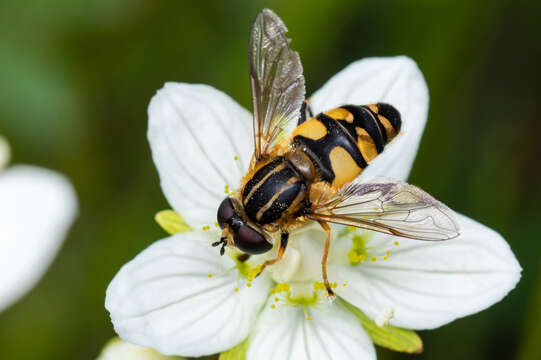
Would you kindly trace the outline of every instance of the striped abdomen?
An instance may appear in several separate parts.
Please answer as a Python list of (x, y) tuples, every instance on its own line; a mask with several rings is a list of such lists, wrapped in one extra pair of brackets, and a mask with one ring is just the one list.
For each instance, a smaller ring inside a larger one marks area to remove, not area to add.
[(389, 142), (399, 133), (401, 126), (401, 120), (399, 112), (391, 105), (383, 103), (361, 106), (353, 105), (345, 105), (318, 115), (300, 124), (293, 132), (293, 145), (307, 154), (318, 168), (320, 179), (329, 183), (338, 188), (344, 184), (355, 179), (373, 158), (383, 151), (385, 145)]
[(306, 193), (306, 186), (304, 182), (298, 174), (283, 157), (275, 157), (265, 165), (258, 169), (248, 181), (242, 190), (242, 201), (246, 215), (253, 221), (262, 225), (271, 223), (280, 219), (283, 215), (295, 213), (299, 208)]

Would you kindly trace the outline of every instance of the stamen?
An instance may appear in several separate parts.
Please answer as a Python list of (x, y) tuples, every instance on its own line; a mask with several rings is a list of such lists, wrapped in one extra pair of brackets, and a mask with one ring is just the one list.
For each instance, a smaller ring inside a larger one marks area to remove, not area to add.
[(215, 275), (219, 277), (220, 276), (226, 275), (227, 274), (236, 268), (235, 266), (232, 267), (220, 273), (216, 274), (209, 273), (208, 276), (208, 278), (212, 278)]
[(235, 155), (234, 158), (235, 161), (239, 160), (239, 157)]
[[(342, 233), (342, 236), (345, 236), (351, 239), (352, 243), (352, 248), (347, 254), (348, 259), (351, 266), (355, 266), (369, 258), (371, 262), (376, 262), (378, 258), (385, 261), (388, 260), (391, 252), (392, 251), (383, 249), (389, 245), (388, 241), (374, 246), (366, 246), (370, 240), (367, 234), (364, 233), (360, 234), (356, 233), (357, 228), (348, 227), (346, 231), (350, 232), (346, 234)], [(398, 246), (398, 241), (395, 241), (393, 245)]]
[(311, 320), (311, 318), (308, 314), (306, 308), (306, 306), (302, 306), (303, 310), (306, 320)]
[(230, 193), (229, 192), (229, 185), (225, 185), (224, 188), (225, 195), (226, 194)]

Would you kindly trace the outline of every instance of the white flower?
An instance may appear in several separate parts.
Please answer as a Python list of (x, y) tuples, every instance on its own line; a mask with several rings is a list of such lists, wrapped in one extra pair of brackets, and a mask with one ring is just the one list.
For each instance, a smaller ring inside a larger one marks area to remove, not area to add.
[[(344, 300), (356, 307), (380, 325), (389, 324), (411, 329), (436, 328), (453, 320), (485, 309), (504, 297), (518, 283), (521, 269), (508, 245), (497, 233), (463, 216), (458, 216), (461, 234), (457, 239), (437, 243), (411, 240), (334, 226), (329, 263), (329, 277), (340, 299), (330, 303), (321, 287), (321, 261), (324, 233), (316, 226), (309, 226), (293, 233), (283, 260), (276, 265), (268, 267), (260, 277), (253, 279), (254, 268), (265, 256), (253, 256), (246, 262), (239, 261), (233, 251), (222, 257), (209, 245), (219, 238), (219, 230), (215, 225), (217, 207), (229, 191), (237, 189), (252, 154), (252, 115), (225, 94), (209, 86), (178, 83), (169, 83), (153, 97), (149, 107), (149, 139), (164, 193), (172, 206), (195, 231), (181, 233), (155, 243), (122, 268), (109, 285), (106, 301), (116, 332), (127, 341), (154, 348), (165, 354), (199, 356), (224, 351), (248, 339), (247, 359), (372, 359), (376, 358), (374, 345)], [(406, 57), (366, 59), (353, 63), (335, 76), (311, 98), (314, 112), (318, 113), (345, 104), (366, 104), (380, 101), (391, 103), (401, 112), (403, 121), (402, 135), (389, 144), (362, 174), (360, 181), (375, 176), (405, 180), (409, 174), (426, 121), (428, 106), (428, 92), (423, 76), (413, 61)]]
[(96, 360), (181, 360), (183, 358), (166, 356), (159, 353), (152, 349), (129, 343), (118, 338), (112, 338), (105, 346)]
[(9, 147), (6, 141), (0, 136), (0, 274), (0, 311), (5, 309), (30, 290), (39, 280), (49, 266), (61, 245), (69, 228), (75, 217), (77, 210), (77, 202), (74, 190), (69, 182), (62, 176), (49, 170), (32, 166), (18, 165), (3, 169), (9, 159)]

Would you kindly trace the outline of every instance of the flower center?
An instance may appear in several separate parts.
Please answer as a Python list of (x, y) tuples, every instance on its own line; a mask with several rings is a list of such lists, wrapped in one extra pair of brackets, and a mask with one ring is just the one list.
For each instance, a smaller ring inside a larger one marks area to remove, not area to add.
[(311, 320), (308, 310), (310, 308), (315, 308), (319, 310), (322, 310), (328, 307), (333, 302), (329, 300), (324, 284), (320, 282), (295, 282), (291, 283), (279, 283), (273, 288), (270, 291), (272, 301), (270, 305), (271, 309), (275, 309), (279, 306), (301, 306), (307, 320)]
[[(376, 243), (372, 233), (360, 230), (354, 227), (348, 227), (340, 232), (340, 235), (345, 237), (351, 239), (351, 247), (347, 254), (348, 263), (352, 266), (356, 266), (360, 263), (370, 260), (371, 262), (375, 262), (379, 259), (387, 261), (392, 252), (389, 250), (390, 244), (389, 242)], [(393, 241), (394, 246), (398, 246), (399, 242), (397, 241)]]

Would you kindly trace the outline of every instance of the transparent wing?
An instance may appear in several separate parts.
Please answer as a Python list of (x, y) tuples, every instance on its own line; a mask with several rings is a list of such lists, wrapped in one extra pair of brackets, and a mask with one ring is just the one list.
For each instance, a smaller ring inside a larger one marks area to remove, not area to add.
[(459, 235), (459, 230), (454, 218), (453, 212), (447, 207), (420, 189), (410, 184), (399, 182), (382, 182), (384, 183), (347, 184), (335, 195), (327, 197), (323, 196), (313, 206), (312, 213), (306, 216), (312, 219), (353, 226), (403, 237), (424, 240), (445, 240), (453, 238)]
[(259, 160), (270, 151), (275, 144), (278, 136), (289, 122), (298, 118), (305, 93), (305, 87), (301, 63), (298, 53), (289, 48), (289, 39), (285, 36), (287, 28), (278, 16), (269, 9), (264, 9), (258, 14), (252, 27), (250, 38), (250, 73), (254, 118), (254, 129), (255, 159)]

